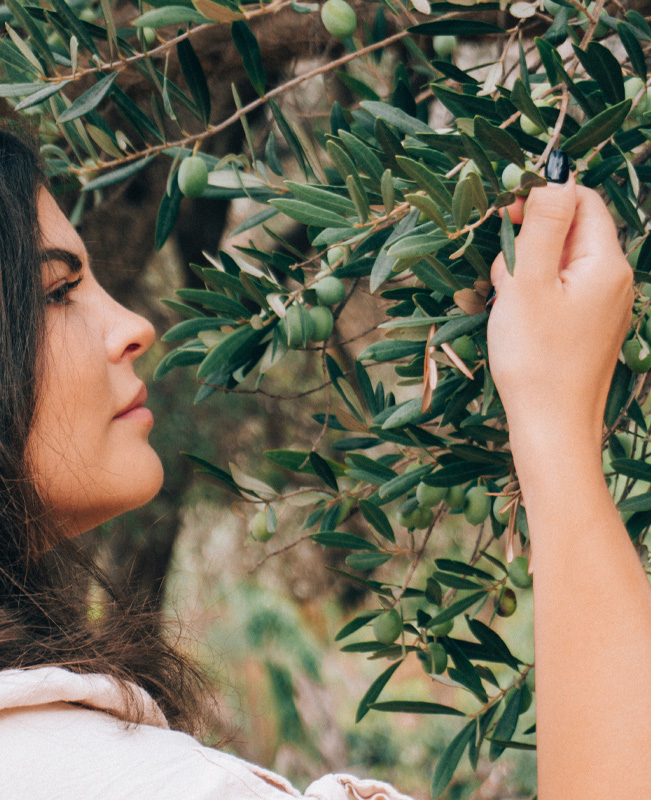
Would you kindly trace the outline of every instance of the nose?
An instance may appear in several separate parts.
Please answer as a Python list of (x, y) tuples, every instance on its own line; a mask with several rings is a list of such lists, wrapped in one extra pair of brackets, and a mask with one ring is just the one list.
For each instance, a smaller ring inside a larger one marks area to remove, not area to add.
[(151, 346), (155, 339), (155, 330), (153, 324), (144, 317), (126, 308), (107, 294), (107, 323), (106, 344), (109, 360), (115, 363), (125, 360), (134, 361), (146, 352)]

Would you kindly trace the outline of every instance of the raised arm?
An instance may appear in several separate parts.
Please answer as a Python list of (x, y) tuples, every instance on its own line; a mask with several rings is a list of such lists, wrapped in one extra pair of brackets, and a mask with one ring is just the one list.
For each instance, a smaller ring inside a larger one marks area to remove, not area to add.
[[(651, 745), (651, 587), (611, 497), (602, 474), (600, 441), (607, 393), (624, 335), (631, 322), (632, 272), (620, 249), (612, 219), (596, 192), (569, 183), (531, 190), (525, 219), (516, 243), (515, 275), (509, 275), (501, 257), (493, 265), (492, 278), (498, 294), (488, 326), (489, 363), (508, 418), (513, 453), (528, 518), (532, 549), (537, 718), (538, 800), (648, 800), (651, 796), (648, 756)], [(521, 221), (521, 211), (515, 210), (515, 221)]]

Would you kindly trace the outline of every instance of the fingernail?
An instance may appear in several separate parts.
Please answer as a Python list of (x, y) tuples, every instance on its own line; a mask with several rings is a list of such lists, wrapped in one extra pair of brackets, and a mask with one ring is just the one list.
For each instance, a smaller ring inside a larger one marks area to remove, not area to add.
[(485, 301), (485, 310), (490, 313), (496, 298), (496, 292), (494, 286), (491, 287)]
[(566, 183), (569, 177), (569, 159), (565, 151), (559, 149), (551, 152), (547, 161), (545, 169), (545, 177), (550, 182), (562, 184)]

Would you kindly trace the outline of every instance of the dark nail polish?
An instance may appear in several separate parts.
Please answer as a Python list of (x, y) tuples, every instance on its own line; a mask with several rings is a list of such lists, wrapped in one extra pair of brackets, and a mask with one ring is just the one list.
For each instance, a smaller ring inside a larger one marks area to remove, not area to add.
[(485, 301), (485, 309), (490, 313), (496, 298), (496, 293), (495, 289), (492, 285), (491, 287)]
[(551, 152), (547, 161), (545, 169), (545, 176), (548, 181), (556, 183), (566, 183), (569, 177), (569, 160), (567, 155), (564, 151), (559, 149)]

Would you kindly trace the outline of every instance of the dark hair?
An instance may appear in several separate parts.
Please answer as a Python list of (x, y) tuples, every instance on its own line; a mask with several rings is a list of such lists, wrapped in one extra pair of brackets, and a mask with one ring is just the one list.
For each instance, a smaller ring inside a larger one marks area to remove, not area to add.
[[(205, 717), (205, 685), (200, 670), (158, 633), (159, 623), (154, 614), (121, 597), (80, 545), (66, 538), (38, 494), (27, 459), (27, 445), (38, 405), (40, 364), (43, 347), (45, 298), (42, 285), (37, 195), (46, 182), (36, 151), (25, 135), (0, 130), (0, 669), (55, 665), (80, 673), (103, 673), (117, 679), (128, 700), (135, 704), (135, 693), (129, 691), (129, 682), (142, 687), (158, 702), (171, 727), (198, 735)], [(90, 589), (99, 586), (105, 599), (100, 614), (89, 614)]]

